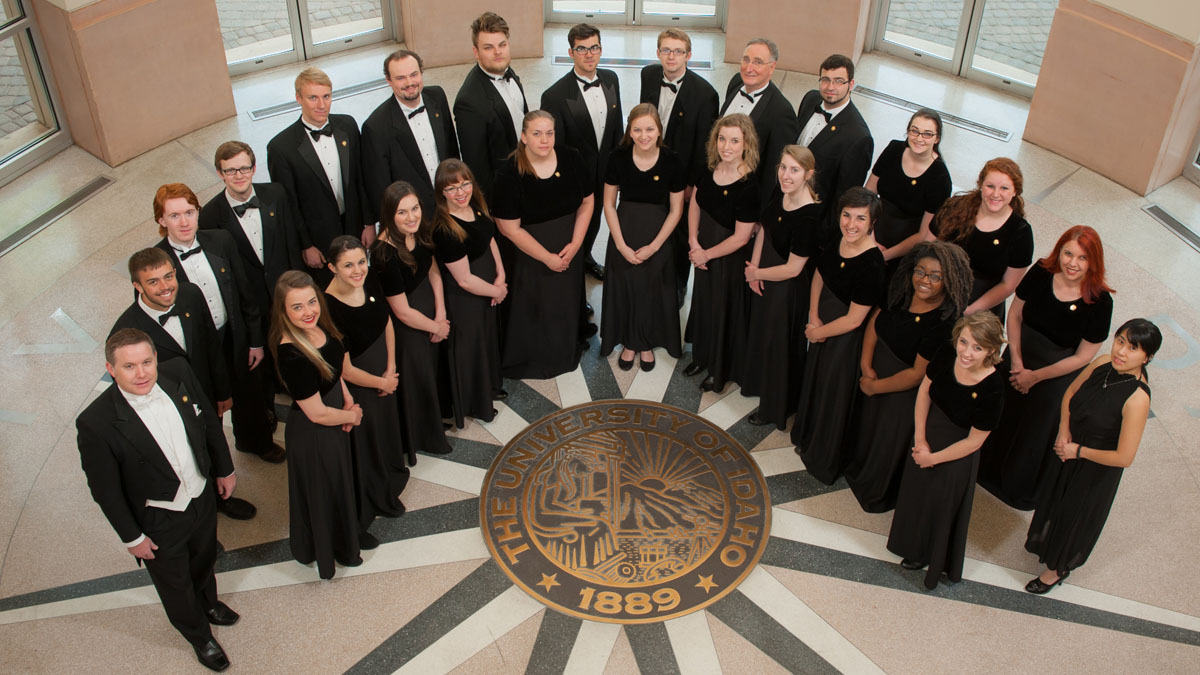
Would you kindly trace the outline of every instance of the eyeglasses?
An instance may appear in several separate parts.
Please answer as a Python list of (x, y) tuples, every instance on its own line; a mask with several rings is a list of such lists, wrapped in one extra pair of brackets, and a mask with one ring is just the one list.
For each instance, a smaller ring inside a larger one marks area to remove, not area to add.
[(661, 56), (668, 57), (666, 56), (684, 57), (689, 53), (687, 50), (683, 49), (660, 48), (658, 52)]
[(839, 87), (844, 86), (849, 83), (849, 80), (842, 78), (832, 78), (821, 76), (818, 80), (819, 84), (823, 86), (831, 84), (831, 83)]
[(931, 140), (937, 136), (936, 131), (924, 131), (920, 130), (915, 127), (909, 127), (907, 131), (908, 135), (914, 137), (920, 137), (927, 140)]
[(254, 171), (254, 165), (228, 168), (221, 169), (221, 172), (224, 176), (231, 177), (235, 175), (248, 175)]
[(762, 67), (771, 64), (776, 62), (774, 61), (765, 61), (756, 58), (752, 59), (744, 55), (741, 60), (743, 65), (752, 65), (756, 67)]
[(927, 272), (921, 268), (914, 268), (913, 273), (913, 277), (919, 279), (926, 278), (933, 283), (939, 283), (942, 281), (943, 277), (942, 273), (938, 272)]
[(456, 185), (449, 185), (442, 189), (445, 194), (454, 194), (468, 191), (472, 186), (472, 181), (464, 181)]
[(597, 55), (601, 53), (603, 47), (599, 44), (588, 46), (579, 45), (572, 48), (572, 51), (576, 54), (582, 56), (586, 54), (590, 54)]

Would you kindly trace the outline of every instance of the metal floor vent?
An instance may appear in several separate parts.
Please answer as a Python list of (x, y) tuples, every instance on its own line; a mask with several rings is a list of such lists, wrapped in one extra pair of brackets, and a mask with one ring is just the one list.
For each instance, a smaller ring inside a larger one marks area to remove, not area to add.
[[(250, 111), (249, 115), (251, 119), (256, 121), (293, 112), (300, 112), (300, 105), (293, 99), (287, 102)], [(389, 86), (385, 80), (375, 80), (370, 82), (366, 82), (342, 88), (332, 90), (332, 99), (337, 100), (376, 90), (385, 88)]]
[[(656, 59), (646, 58), (635, 58), (601, 57), (599, 62), (600, 66), (624, 68), (641, 68), (660, 62)], [(700, 71), (713, 71), (713, 62), (705, 60), (690, 60), (686, 66), (690, 69)], [(554, 56), (553, 65), (573, 65), (572, 59), (567, 56)]]
[[(982, 124), (935, 108), (942, 118), (944, 123), (948, 124), (999, 140), (1007, 142), (1011, 137), (1011, 132)], [(854, 89), (855, 95), (861, 95), (897, 107), (914, 112), (923, 106), (917, 103), (875, 90), (858, 84)]]
[(45, 211), (4, 239), (0, 241), (0, 256), (5, 255), (16, 247), (70, 212), (116, 180), (105, 176), (99, 176)]
[(1173, 232), (1195, 250), (1200, 251), (1200, 235), (1186, 224), (1176, 218), (1160, 206), (1156, 204), (1149, 204), (1142, 207), (1142, 210)]

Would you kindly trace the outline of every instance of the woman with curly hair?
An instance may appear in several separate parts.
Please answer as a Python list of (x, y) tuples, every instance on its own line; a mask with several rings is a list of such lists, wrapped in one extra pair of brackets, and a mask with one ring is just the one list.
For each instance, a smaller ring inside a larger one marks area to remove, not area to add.
[(1034, 509), (1039, 483), (1054, 479), (1061, 463), (1050, 453), (1059, 421), (1059, 401), (1078, 373), (1093, 360), (1109, 332), (1113, 307), (1112, 290), (1105, 282), (1104, 250), (1099, 236), (1093, 228), (1079, 224), (1062, 233), (1052, 252), (1031, 268), (1018, 287), (1007, 318), (1008, 346), (1000, 369), (1007, 372), (1004, 412), (998, 427), (981, 449), (979, 484), (1010, 506), (1022, 510)]
[(965, 249), (970, 259), (974, 278), (971, 300), (963, 314), (969, 315), (982, 310), (992, 311), (1003, 322), (1005, 310), (1005, 301), (1014, 291), (1032, 260), (1034, 247), (1032, 229), (1024, 217), (1022, 173), (1017, 163), (1010, 159), (1001, 157), (988, 161), (979, 172), (976, 189), (948, 199), (931, 222), (930, 230), (938, 239), (958, 244)]
[(951, 329), (968, 303), (972, 280), (968, 257), (959, 246), (940, 241), (918, 243), (900, 262), (890, 288), (887, 308), (875, 313), (868, 324), (862, 347), (859, 387), (863, 396), (856, 425), (857, 434), (845, 473), (846, 480), (864, 510), (873, 514), (894, 509), (905, 458), (910, 450), (913, 430), (913, 411), (919, 386), (930, 362), (939, 349), (950, 342)]

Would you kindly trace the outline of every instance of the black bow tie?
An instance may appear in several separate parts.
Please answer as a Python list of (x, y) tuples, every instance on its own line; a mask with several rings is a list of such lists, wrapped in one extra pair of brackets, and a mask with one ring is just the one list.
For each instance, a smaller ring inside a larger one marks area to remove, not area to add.
[(165, 326), (170, 317), (178, 317), (180, 313), (177, 303), (167, 311), (156, 318), (161, 326)]
[(235, 213), (239, 218), (243, 217), (246, 211), (251, 208), (260, 209), (260, 204), (256, 196), (252, 196), (249, 200), (245, 202), (232, 207)]
[(822, 105), (818, 105), (814, 113), (822, 115), (826, 123), (830, 122), (832, 117), (831, 113), (823, 109)]
[(673, 83), (663, 80), (661, 83), (661, 87), (665, 87), (670, 89), (673, 93), (677, 93), (677, 85)]
[(577, 81), (581, 84), (584, 92), (593, 87), (598, 87), (601, 85), (601, 81), (598, 77), (594, 80), (590, 82), (578, 76), (576, 76)]
[(750, 94), (744, 89), (739, 89), (738, 93), (752, 103), (754, 103), (761, 94), (761, 92), (754, 94)]
[(319, 141), (321, 136), (327, 136), (332, 137), (334, 133), (331, 124), (327, 124), (319, 130), (308, 130), (314, 142), (315, 141)]
[(416, 116), (425, 112), (426, 112), (426, 106), (423, 105), (408, 113), (407, 114), (407, 118), (411, 120)]
[(512, 80), (516, 78), (515, 73), (510, 67), (502, 76), (494, 76), (493, 79), (497, 81), (507, 81)]
[(200, 253), (203, 249), (198, 245), (186, 251), (180, 251), (176, 249), (178, 255), (181, 262), (196, 254)]

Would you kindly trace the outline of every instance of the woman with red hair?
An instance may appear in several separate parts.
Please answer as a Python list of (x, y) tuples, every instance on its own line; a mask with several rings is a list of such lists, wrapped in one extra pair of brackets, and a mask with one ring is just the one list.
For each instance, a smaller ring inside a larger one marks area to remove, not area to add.
[(1094, 228), (1079, 224), (1063, 232), (1051, 254), (1032, 267), (1019, 285), (1007, 319), (1009, 345), (1004, 357), (1009, 375), (1001, 424), (982, 446), (978, 483), (1013, 508), (1030, 511), (1036, 504), (1035, 496), (1040, 482), (1054, 480), (1061, 463), (1051, 450), (1058, 430), (1061, 398), (1080, 371), (1093, 360), (1109, 332), (1112, 310), (1111, 288), (1106, 285), (1102, 243)]
[(1022, 172), (1016, 162), (1000, 156), (989, 161), (981, 169), (975, 190), (954, 196), (947, 200), (930, 224), (930, 232), (941, 240), (960, 245), (968, 253), (974, 278), (970, 302), (963, 315), (969, 315), (986, 309), (1004, 321), (1005, 301), (1014, 291), (1032, 261), (1034, 246), (1032, 229), (1024, 217)]

